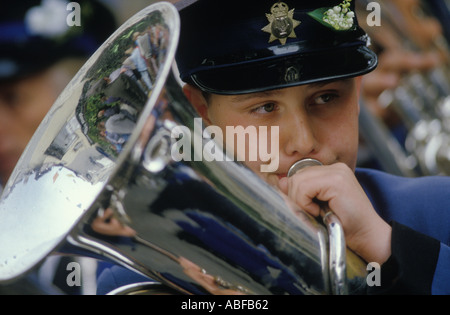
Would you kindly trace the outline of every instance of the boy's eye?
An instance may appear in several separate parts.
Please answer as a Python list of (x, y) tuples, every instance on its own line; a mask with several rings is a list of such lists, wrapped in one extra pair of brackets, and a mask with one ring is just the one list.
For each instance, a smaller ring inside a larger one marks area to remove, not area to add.
[(263, 107), (266, 112), (272, 112), (275, 108), (275, 104), (271, 103), (267, 104), (266, 103)]
[(269, 113), (274, 111), (276, 107), (277, 106), (273, 103), (267, 103), (253, 110), (253, 112), (262, 113)]
[(322, 105), (330, 102), (334, 100), (337, 96), (337, 95), (329, 93), (327, 94), (325, 94), (321, 95), (314, 99), (314, 103), (320, 105)]

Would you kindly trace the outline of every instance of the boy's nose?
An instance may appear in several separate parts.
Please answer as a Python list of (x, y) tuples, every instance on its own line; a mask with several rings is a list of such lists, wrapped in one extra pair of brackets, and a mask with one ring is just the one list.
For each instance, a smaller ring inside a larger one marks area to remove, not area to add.
[(297, 113), (289, 116), (285, 125), (283, 126), (285, 139), (284, 147), (285, 153), (289, 156), (297, 155), (299, 158), (308, 157), (316, 150), (317, 144), (313, 129), (310, 122), (308, 120), (306, 114), (302, 112), (300, 109)]

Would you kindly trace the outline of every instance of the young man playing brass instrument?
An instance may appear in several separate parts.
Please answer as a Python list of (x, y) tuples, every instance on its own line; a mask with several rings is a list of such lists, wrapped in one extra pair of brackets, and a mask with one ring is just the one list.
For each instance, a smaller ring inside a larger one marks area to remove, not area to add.
[[(347, 245), (365, 260), (382, 264), (382, 285), (374, 293), (450, 294), (450, 268), (450, 214), (447, 197), (450, 186), (450, 178), (442, 177), (410, 179), (396, 177), (376, 171), (357, 169), (359, 96), (362, 75), (376, 68), (376, 55), (367, 48), (368, 38), (358, 25), (352, 1), (230, 1), (218, 2), (200, 0), (181, 10), (181, 38), (177, 60), (182, 79), (187, 83), (184, 87), (185, 94), (208, 124), (218, 126), (225, 130), (226, 126), (277, 126), (279, 130), (279, 166), (277, 172), (260, 173), (261, 161), (246, 162), (249, 167), (287, 195), (303, 209), (314, 216), (319, 216), (320, 207), (317, 201), (325, 202), (342, 222)], [(290, 167), (296, 162), (306, 158), (318, 160), (324, 166), (312, 166), (287, 177)], [(217, 12), (230, 12), (222, 15)]]
[[(368, 47), (369, 38), (359, 26), (354, 11), (354, 3), (350, 0), (289, 0), (283, 1), (269, 0), (223, 1), (200, 0), (196, 1), (180, 1), (181, 31), (176, 60), (182, 80), (186, 83), (183, 88), (186, 96), (207, 124), (225, 129), (230, 126), (279, 128), (278, 170), (271, 172), (261, 172), (260, 166), (268, 161), (246, 161), (247, 166), (313, 216), (319, 216), (323, 203), (339, 217), (343, 227), (347, 246), (368, 262), (376, 262), (381, 265), (381, 286), (368, 288), (368, 293), (450, 294), (450, 214), (447, 195), (450, 189), (450, 177), (435, 177), (410, 179), (397, 177), (377, 171), (357, 168), (359, 99), (361, 76), (373, 70), (377, 64), (377, 57)], [(323, 165), (312, 166), (288, 175), (292, 166), (303, 159), (312, 159)]]

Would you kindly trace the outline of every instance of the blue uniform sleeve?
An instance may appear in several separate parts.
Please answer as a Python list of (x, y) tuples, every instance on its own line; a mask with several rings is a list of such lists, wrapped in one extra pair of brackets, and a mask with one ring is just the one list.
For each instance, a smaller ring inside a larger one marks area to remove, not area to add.
[(432, 295), (450, 295), (450, 247), (442, 243), (440, 245), (440, 251), (432, 286)]
[[(387, 222), (392, 224), (393, 229), (392, 242), (392, 256), (382, 267), (382, 278), (384, 273), (387, 280), (397, 279), (397, 286), (392, 282), (386, 287), (394, 290), (391, 292), (405, 294), (409, 293), (418, 294), (450, 294), (450, 201), (448, 197), (450, 193), (450, 176), (441, 176), (414, 178), (405, 178), (391, 175), (378, 171), (358, 169), (356, 175), (378, 214)], [(403, 289), (399, 287), (403, 284)]]
[(396, 222), (392, 222), (392, 231), (391, 244), (392, 252), (390, 258), (381, 266), (381, 286), (368, 288), (368, 294), (415, 294), (428, 295), (432, 293), (433, 280), (435, 277), (435, 271), (440, 251), (440, 242), (428, 236), (416, 231)]

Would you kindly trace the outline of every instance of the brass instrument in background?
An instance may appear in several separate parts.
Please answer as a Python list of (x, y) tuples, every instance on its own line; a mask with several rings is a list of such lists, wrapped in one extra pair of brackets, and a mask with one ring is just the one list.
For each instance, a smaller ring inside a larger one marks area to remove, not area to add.
[[(157, 294), (352, 294), (364, 292), (366, 281), (366, 264), (346, 247), (344, 242), (335, 242), (325, 223), (319, 222), (291, 203), (241, 163), (206, 159), (178, 162), (170, 157), (175, 139), (171, 133), (177, 125), (187, 127), (195, 139), (201, 139), (201, 148), (212, 142), (194, 127), (195, 112), (184, 96), (175, 75), (174, 57), (180, 30), (178, 13), (173, 5), (160, 1), (140, 11), (116, 31), (88, 61), (60, 96), (36, 132), (22, 156), (7, 185), (0, 201), (0, 283), (13, 282), (38, 266), (49, 254), (60, 253), (83, 255), (113, 262), (155, 280), (155, 282), (131, 285), (113, 292), (117, 294), (149, 293)], [(139, 39), (148, 71), (138, 74), (128, 58), (135, 48), (132, 37)], [(144, 79), (143, 75), (149, 75), (151, 85)], [(215, 150), (223, 150), (218, 144), (214, 144)], [(340, 223), (333, 221), (334, 230)], [(333, 256), (337, 251), (344, 256)]]
[(443, 35), (422, 36), (416, 32), (419, 28), (424, 28), (427, 21), (435, 26), (436, 21), (426, 19), (431, 18), (426, 7), (426, 1), (409, 0), (405, 1), (375, 1), (381, 7), (381, 26), (370, 26), (365, 23), (370, 12), (366, 8), (371, 1), (365, 0), (357, 0), (357, 9), (360, 23), (369, 35), (375, 45), (386, 51), (392, 50), (409, 51), (418, 53), (435, 52), (442, 56), (442, 63), (439, 67), (426, 71), (414, 71), (404, 75), (399, 86), (392, 90), (385, 90), (378, 99), (384, 108), (392, 110), (392, 114), (397, 114), (407, 131), (406, 143), (399, 143), (392, 134), (389, 126), (370, 112), (368, 105), (363, 99), (361, 103), (361, 118), (360, 123), (361, 135), (385, 170), (398, 175), (409, 176), (438, 175), (450, 175), (450, 71), (448, 43)]

